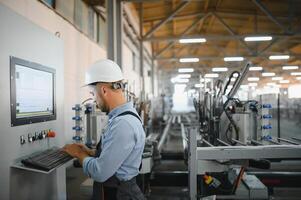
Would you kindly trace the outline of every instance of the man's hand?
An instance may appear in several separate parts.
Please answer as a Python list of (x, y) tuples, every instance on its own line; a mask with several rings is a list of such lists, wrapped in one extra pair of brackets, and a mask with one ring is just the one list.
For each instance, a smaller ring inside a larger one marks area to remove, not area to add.
[(71, 156), (74, 157), (78, 158), (81, 164), (82, 164), (82, 163), (84, 159), (84, 158), (89, 156), (89, 154), (82, 149), (82, 147), (76, 144), (68, 144), (63, 147), (63, 150)]
[(93, 149), (88, 148), (86, 145), (79, 143), (75, 143), (75, 145), (77, 145), (90, 156), (95, 156), (95, 150)]

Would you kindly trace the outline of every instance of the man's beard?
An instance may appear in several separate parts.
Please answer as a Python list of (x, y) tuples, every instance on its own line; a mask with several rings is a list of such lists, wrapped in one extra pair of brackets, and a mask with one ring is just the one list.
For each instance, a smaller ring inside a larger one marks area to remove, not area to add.
[(103, 113), (104, 111), (107, 115), (109, 112), (109, 107), (103, 102), (101, 103), (99, 103), (98, 106)]

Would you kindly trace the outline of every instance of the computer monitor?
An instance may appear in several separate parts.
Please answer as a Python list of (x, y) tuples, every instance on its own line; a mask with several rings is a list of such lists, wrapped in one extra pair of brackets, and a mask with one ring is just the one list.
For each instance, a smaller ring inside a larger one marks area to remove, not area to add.
[(42, 122), (56, 119), (55, 89), (55, 69), (49, 68), (36, 63), (31, 62), (18, 58), (14, 57), (10, 57), (10, 66), (11, 94), (10, 92), (11, 100), (11, 126), (15, 126), (34, 123)]

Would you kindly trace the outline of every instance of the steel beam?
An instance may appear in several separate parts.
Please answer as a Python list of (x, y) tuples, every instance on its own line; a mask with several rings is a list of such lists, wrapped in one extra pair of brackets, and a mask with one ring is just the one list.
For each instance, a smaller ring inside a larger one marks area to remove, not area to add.
[[(224, 20), (218, 15), (214, 12), (213, 13), (213, 14), (218, 20), (226, 29), (231, 35), (236, 36), (236, 34), (228, 24), (226, 24)], [(247, 44), (241, 39), (239, 39), (240, 43), (244, 46), (245, 46), (245, 47), (251, 54), (255, 54), (256, 53), (252, 51), (254, 50), (251, 50)]]
[(164, 144), (167, 138), (167, 134), (168, 135), (172, 120), (172, 118), (171, 116), (167, 122), (161, 137), (158, 144), (158, 149), (160, 153), (162, 149), (163, 148), (163, 144)]
[(163, 25), (167, 22), (169, 21), (189, 3), (188, 1), (186, 1), (182, 2), (178, 7), (177, 5), (177, 8), (164, 19), (160, 22), (158, 23), (151, 29), (145, 34), (144, 38), (146, 38), (150, 36)]
[(265, 146), (239, 146), (205, 147), (197, 147), (197, 160), (214, 160), (237, 159), (264, 159), (262, 158), (271, 159), (276, 158), (280, 159), (291, 158), (289, 159), (296, 158), (301, 158), (301, 145), (269, 145)]
[(268, 17), (271, 21), (272, 21), (278, 26), (285, 32), (289, 32), (287, 28), (281, 23), (277, 20), (275, 16), (273, 16), (273, 15), (267, 8), (260, 0), (253, 0), (251, 1), (263, 11), (261, 12), (264, 12)]
[[(192, 57), (195, 58), (199, 58), (200, 61), (207, 60), (213, 60), (222, 59), (226, 56), (228, 57), (232, 57), (239, 56), (237, 55), (233, 55), (217, 56), (209, 56), (191, 55), (185, 55), (187, 56), (175, 57), (155, 58), (156, 60), (163, 61), (177, 61), (181, 58), (188, 58)], [(260, 57), (262, 58), (266, 58), (270, 55), (266, 54), (262, 54), (260, 55), (238, 55), (240, 56), (244, 57), (246, 59), (256, 58)], [(290, 54), (291, 57), (300, 58), (301, 58), (301, 54)]]
[[(207, 13), (207, 14), (196, 20), (188, 27), (177, 37), (184, 37), (184, 35), (188, 33), (195, 28), (198, 23), (208, 17), (211, 13)], [(156, 56), (157, 57), (159, 57), (164, 52), (172, 47), (174, 43), (174, 41), (171, 41), (168, 45), (161, 50)]]
[(144, 70), (144, 63), (143, 40), (142, 42), (143, 34), (143, 3), (140, 3), (139, 8), (139, 30), (140, 34), (139, 49), (140, 60), (139, 58), (140, 64), (140, 74), (142, 81), (142, 85), (141, 98), (143, 102), (145, 95), (145, 87)]
[[(208, 9), (207, 12), (197, 13), (193, 13), (178, 15), (174, 16), (173, 20), (180, 20), (187, 19), (204, 15), (210, 12), (214, 12), (220, 15), (226, 16), (237, 17), (253, 17), (255, 13), (254, 11), (242, 11), (230, 9)], [(154, 16), (153, 18), (149, 18), (144, 20), (144, 23), (149, 23), (151, 22), (163, 20), (165, 18), (158, 16)], [(286, 15), (281, 14), (280, 16), (278, 13), (277, 18), (278, 19), (282, 19), (287, 20), (289, 17)], [(266, 18), (266, 15), (264, 14), (257, 14), (257, 17), (260, 18)], [(299, 17), (301, 16), (295, 16), (295, 18)]]
[[(209, 34), (201, 34), (187, 35), (187, 36), (180, 34), (182, 35), (176, 36), (165, 36), (144, 38), (143, 41), (146, 42), (156, 42), (165, 41), (163, 42), (170, 41), (177, 41), (180, 39), (186, 38), (190, 39), (197, 38), (206, 38), (206, 40), (218, 41), (225, 40), (235, 40), (244, 39), (245, 37), (252, 36), (262, 36), (263, 34), (251, 34), (233, 35), (229, 35)], [(291, 38), (296, 36), (300, 36), (301, 34), (299, 33), (295, 35), (287, 34), (276, 34), (270, 33), (272, 34), (265, 33), (264, 34), (264, 35), (268, 35), (274, 38)]]
[(111, 1), (106, 1), (107, 15), (106, 19), (107, 19), (108, 42), (107, 47), (107, 57), (112, 60), (116, 62), (121, 68), (122, 66), (122, 51), (123, 31), (123, 20), (122, 22), (123, 16), (123, 9), (122, 5), (121, 0), (109, 0)]

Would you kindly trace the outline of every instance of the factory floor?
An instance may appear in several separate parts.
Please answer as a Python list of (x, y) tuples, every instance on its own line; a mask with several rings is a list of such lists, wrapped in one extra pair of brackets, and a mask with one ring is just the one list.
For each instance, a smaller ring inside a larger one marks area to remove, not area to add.
[[(161, 160), (153, 169), (153, 180), (151, 180), (151, 185), (148, 192), (147, 191), (146, 199), (151, 200), (188, 200), (188, 194), (189, 194), (187, 186), (174, 186), (172, 187), (168, 186), (168, 181), (164, 180), (164, 175), (174, 172), (187, 173), (187, 165), (183, 162), (185, 161), (177, 159), (175, 160), (168, 158), (170, 159)], [(67, 194), (68, 200), (90, 200), (92, 192), (92, 187), (81, 187), (81, 185), (87, 178), (83, 173), (81, 168), (71, 167), (67, 169)], [(179, 126), (173, 125), (166, 143), (163, 148), (162, 152), (168, 155), (170, 153), (179, 153), (183, 152), (183, 149)], [(273, 193), (268, 200), (301, 200), (301, 188), (274, 188)], [(160, 182), (165, 182), (164, 184), (160, 185)], [(177, 182), (177, 179), (172, 183)], [(158, 180), (155, 179), (159, 176)], [(156, 173), (160, 175), (156, 176)]]

